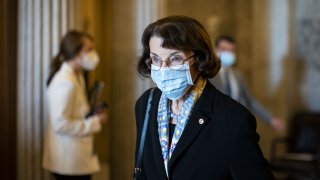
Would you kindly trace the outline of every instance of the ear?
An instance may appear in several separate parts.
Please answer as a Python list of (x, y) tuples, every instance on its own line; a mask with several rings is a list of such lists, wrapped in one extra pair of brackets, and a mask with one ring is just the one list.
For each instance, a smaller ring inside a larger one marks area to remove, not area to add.
[(82, 56), (81, 52), (80, 52), (76, 54), (73, 59), (75, 62), (80, 63), (82, 60)]

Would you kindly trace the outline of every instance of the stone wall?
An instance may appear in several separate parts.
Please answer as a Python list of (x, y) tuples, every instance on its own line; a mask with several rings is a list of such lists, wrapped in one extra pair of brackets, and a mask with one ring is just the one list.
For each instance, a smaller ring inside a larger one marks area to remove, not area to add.
[(301, 76), (302, 80), (300, 86), (301, 94), (304, 98), (303, 99), (303, 104), (305, 109), (312, 111), (320, 111), (320, 47), (320, 10), (319, 12), (320, 5), (320, 1), (313, 0), (311, 1), (296, 0), (296, 33), (297, 43), (296, 48), (299, 56), (304, 66)]

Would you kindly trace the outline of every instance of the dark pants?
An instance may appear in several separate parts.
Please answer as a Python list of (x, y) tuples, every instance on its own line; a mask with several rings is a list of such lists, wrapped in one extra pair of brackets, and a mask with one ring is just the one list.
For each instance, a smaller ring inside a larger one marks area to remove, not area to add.
[(55, 179), (56, 180), (90, 180), (92, 175), (82, 175), (78, 176), (62, 175), (54, 173), (53, 173), (53, 175)]

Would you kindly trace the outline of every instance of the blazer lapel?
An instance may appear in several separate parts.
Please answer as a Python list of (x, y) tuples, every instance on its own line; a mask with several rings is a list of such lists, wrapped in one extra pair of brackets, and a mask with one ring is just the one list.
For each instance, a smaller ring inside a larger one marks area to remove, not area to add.
[(210, 120), (211, 119), (207, 116), (212, 113), (212, 107), (214, 99), (214, 96), (213, 96), (209, 94), (210, 88), (214, 88), (208, 81), (207, 84), (203, 92), (198, 101), (195, 105), (192, 111), (192, 113), (187, 124), (179, 141), (169, 161), (168, 169), (170, 174), (170, 169), (171, 167), (177, 159), (191, 144), (197, 136)]
[(149, 122), (149, 126), (151, 139), (152, 148), (155, 162), (157, 163), (157, 170), (159, 174), (160, 179), (163, 179), (167, 177), (165, 170), (164, 162), (163, 160), (161, 148), (159, 139), (158, 128), (157, 117), (159, 100), (161, 95), (161, 92), (159, 91), (154, 91), (156, 92), (153, 98), (152, 102)]

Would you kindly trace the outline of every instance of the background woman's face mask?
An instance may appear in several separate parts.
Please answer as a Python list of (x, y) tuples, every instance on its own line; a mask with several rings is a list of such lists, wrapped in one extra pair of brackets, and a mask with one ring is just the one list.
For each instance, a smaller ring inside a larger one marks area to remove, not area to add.
[(97, 66), (100, 60), (98, 53), (95, 51), (93, 50), (89, 52), (82, 56), (81, 63), (82, 68), (85, 70), (90, 71), (94, 70)]

